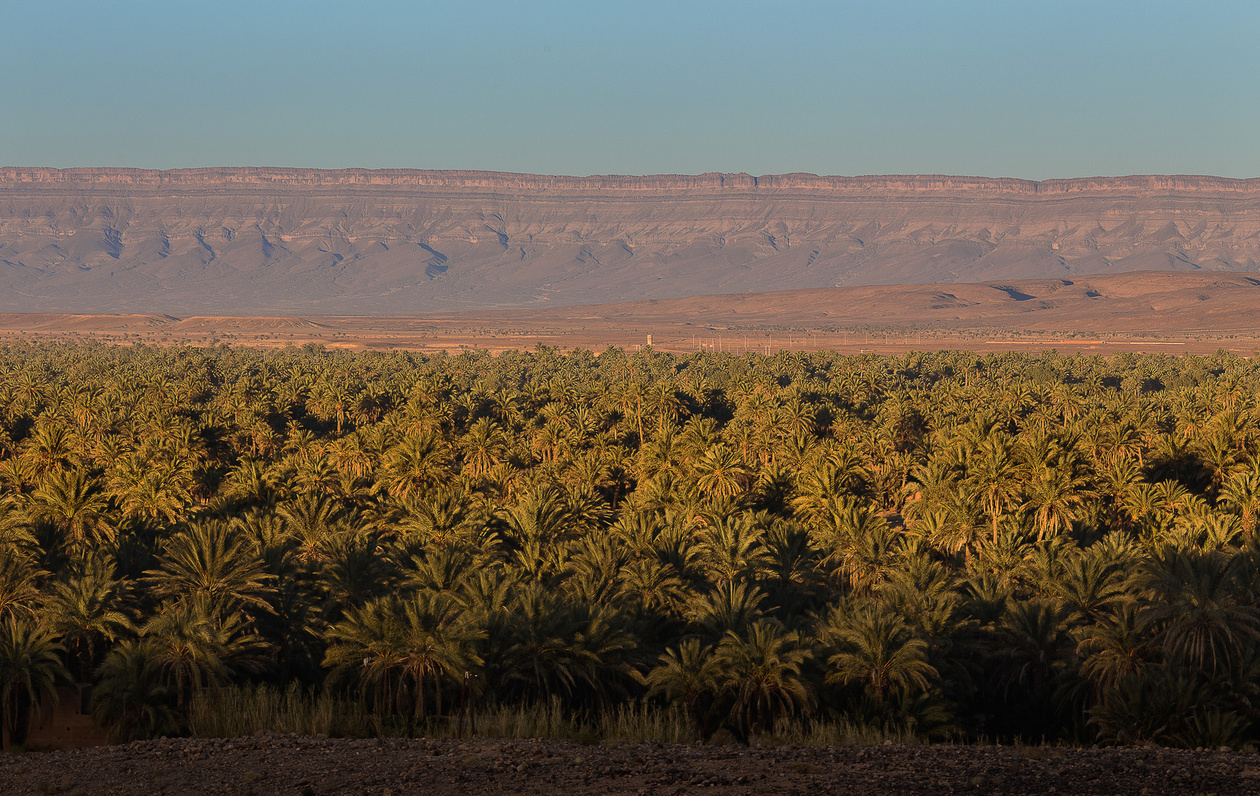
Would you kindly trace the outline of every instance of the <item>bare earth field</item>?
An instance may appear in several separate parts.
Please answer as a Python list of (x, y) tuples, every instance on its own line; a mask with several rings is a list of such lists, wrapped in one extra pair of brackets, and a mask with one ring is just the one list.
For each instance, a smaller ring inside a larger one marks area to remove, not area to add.
[(599, 350), (610, 345), (633, 348), (651, 343), (656, 349), (682, 353), (700, 350), (767, 353), (824, 349), (850, 353), (898, 353), (911, 350), (1034, 351), (1052, 348), (1064, 353), (1116, 353), (1121, 352), (1210, 353), (1222, 348), (1245, 356), (1260, 348), (1260, 279), (1241, 273), (1136, 272), (1123, 274), (965, 284), (869, 286), (690, 297), (580, 306), (400, 316), (256, 316), (252, 317), (22, 313), (0, 314), (0, 339), (80, 338), (119, 344), (213, 345), (221, 343), (265, 347), (318, 343), (332, 348), (455, 352), (471, 348), (497, 351), (545, 346)]
[(923, 746), (749, 748), (647, 744), (586, 746), (563, 742), (478, 740), (336, 740), (291, 736), (260, 736), (228, 740), (159, 740), (70, 751), (0, 756), (0, 792), (7, 794), (341, 794), (419, 794), (473, 796), (480, 794), (897, 794), (1239, 794), (1260, 792), (1260, 758), (1252, 753), (1135, 748), (1071, 749), (1037, 747)]

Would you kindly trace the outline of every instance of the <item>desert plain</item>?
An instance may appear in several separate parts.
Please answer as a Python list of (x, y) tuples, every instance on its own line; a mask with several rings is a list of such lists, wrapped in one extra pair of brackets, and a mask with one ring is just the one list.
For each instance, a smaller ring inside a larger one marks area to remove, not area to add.
[(407, 350), (430, 353), (480, 349), (495, 352), (539, 346), (601, 350), (610, 345), (634, 350), (645, 346), (680, 354), (698, 351), (771, 354), (781, 351), (833, 350), (849, 354), (894, 354), (917, 350), (961, 349), (979, 352), (1056, 350), (1062, 353), (1110, 354), (1125, 353), (1203, 354), (1222, 349), (1247, 357), (1260, 346), (1260, 279), (1244, 273), (1184, 273), (1156, 271), (1068, 278), (975, 283), (845, 287), (655, 299), (607, 304), (440, 313), (421, 315), (187, 316), (127, 314), (0, 313), (0, 339), (80, 338), (118, 344), (289, 346), (315, 344), (347, 350)]

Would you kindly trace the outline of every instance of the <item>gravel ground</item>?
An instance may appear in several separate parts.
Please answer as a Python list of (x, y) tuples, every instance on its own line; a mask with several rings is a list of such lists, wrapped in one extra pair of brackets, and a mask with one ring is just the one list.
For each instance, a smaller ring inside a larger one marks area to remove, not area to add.
[(283, 736), (256, 736), (223, 740), (170, 739), (69, 751), (0, 755), (0, 794), (376, 794), (382, 796), (409, 794), (565, 794), (825, 794), (1229, 794), (1260, 793), (1260, 756), (1250, 753), (1133, 748), (1101, 749), (917, 746), (802, 748), (709, 747), (659, 744), (583, 745), (554, 741), (452, 740), (354, 740)]

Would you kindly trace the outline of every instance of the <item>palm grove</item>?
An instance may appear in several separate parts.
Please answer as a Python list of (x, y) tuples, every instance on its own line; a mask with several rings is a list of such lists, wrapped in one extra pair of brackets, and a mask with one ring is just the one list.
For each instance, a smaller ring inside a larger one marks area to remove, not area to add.
[(895, 358), (782, 353), (774, 357), (550, 350), (429, 357), (407, 353), (133, 347), (54, 343), (0, 346), (0, 718), (19, 741), (31, 710), (61, 682), (94, 682), (94, 714), (121, 738), (188, 731), (190, 710), (207, 694), (262, 685), (341, 697), (371, 713), (378, 732), (437, 732), (461, 713), (546, 705), (587, 721), (632, 704), (674, 710), (697, 740), (723, 730), (741, 738), (844, 721), (929, 739), (1054, 739), (1078, 743), (1248, 744), (1260, 734), (1258, 548), (1260, 368), (1223, 352), (1209, 358), (916, 354)]

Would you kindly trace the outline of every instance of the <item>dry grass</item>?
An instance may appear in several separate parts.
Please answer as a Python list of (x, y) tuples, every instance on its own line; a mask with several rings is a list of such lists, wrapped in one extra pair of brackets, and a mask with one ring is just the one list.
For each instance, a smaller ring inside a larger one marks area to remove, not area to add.
[[(259, 733), (338, 737), (391, 737), (407, 735), (440, 738), (465, 737), (473, 735), (469, 717), (450, 716), (409, 726), (396, 721), (383, 722), (358, 703), (324, 694), (313, 695), (295, 684), (282, 691), (268, 686), (233, 687), (199, 694), (192, 701), (189, 717), (189, 731), (194, 738), (239, 737)], [(494, 707), (479, 711), (475, 717), (476, 736), (507, 739), (565, 740), (583, 743), (698, 743), (702, 741), (681, 709), (640, 702), (621, 705), (590, 720), (567, 713), (557, 699), (545, 704)], [(911, 733), (893, 728), (862, 725), (845, 720), (833, 721), (782, 719), (770, 733), (752, 739), (761, 745), (836, 746), (916, 743), (919, 739)]]

